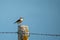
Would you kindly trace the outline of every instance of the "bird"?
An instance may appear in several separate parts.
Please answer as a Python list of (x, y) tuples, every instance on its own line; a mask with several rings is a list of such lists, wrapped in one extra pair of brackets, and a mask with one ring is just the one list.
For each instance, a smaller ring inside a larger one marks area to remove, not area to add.
[(19, 17), (21, 18), (19, 19), (14, 23), (21, 24), (23, 21), (23, 17)]

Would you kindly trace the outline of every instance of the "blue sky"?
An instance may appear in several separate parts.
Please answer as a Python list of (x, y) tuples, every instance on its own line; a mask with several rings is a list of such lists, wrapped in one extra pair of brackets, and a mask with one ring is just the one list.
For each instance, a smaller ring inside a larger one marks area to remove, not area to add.
[[(20, 16), (24, 17), (24, 22), (21, 24), (25, 25), (28, 25), (29, 27), (30, 32), (37, 33), (42, 33), (55, 34), (60, 34), (60, 30), (59, 32), (60, 28), (60, 0), (0, 0), (0, 32), (17, 32), (17, 27), (18, 25), (13, 23), (15, 22), (15, 21), (20, 18)], [(31, 35), (29, 39), (30, 40), (60, 40), (60, 37), (56, 37), (46, 36), (40, 36), (34, 35), (36, 36), (32, 35)], [(17, 34), (0, 34), (0, 40), (19, 40), (17, 38)]]

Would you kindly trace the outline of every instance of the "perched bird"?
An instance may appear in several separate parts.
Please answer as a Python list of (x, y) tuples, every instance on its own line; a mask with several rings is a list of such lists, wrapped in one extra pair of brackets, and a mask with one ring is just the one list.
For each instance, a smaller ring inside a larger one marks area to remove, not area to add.
[(19, 17), (21, 18), (19, 19), (14, 23), (21, 24), (23, 21), (23, 17)]

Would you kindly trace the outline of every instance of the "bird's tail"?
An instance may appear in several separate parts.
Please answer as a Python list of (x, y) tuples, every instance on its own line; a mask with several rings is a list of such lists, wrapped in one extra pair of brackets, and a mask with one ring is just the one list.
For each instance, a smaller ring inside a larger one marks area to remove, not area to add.
[(16, 23), (18, 22), (14, 22), (14, 24)]

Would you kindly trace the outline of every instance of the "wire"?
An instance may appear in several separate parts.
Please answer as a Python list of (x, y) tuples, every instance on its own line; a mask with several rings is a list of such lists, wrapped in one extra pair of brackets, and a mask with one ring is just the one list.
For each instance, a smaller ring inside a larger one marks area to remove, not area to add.
[(16, 33), (18, 32), (0, 32), (0, 34), (5, 34), (10, 33), (8, 34)]
[(50, 36), (60, 36), (60, 34), (48, 34), (36, 33), (29, 33), (32, 35), (39, 35)]
[[(50, 36), (60, 36), (60, 34), (48, 34), (36, 33), (28, 33), (31, 35), (39, 35)], [(8, 34), (6, 33), (10, 34), (14, 34), (17, 33), (18, 35), (18, 32), (0, 32), (0, 34)], [(26, 32), (26, 34), (27, 34), (27, 33)]]

